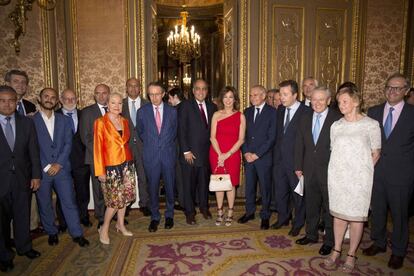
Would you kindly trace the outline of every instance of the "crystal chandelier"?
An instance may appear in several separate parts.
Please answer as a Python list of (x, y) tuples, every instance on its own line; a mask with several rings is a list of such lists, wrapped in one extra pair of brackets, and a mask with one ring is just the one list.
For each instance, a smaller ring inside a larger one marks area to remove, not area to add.
[(190, 86), (191, 84), (191, 77), (187, 75), (189, 74), (187, 73), (185, 73), (185, 77), (184, 75), (183, 80), (184, 86)]
[(181, 19), (180, 33), (178, 30), (179, 26), (175, 25), (175, 32), (171, 31), (171, 32), (167, 39), (167, 52), (170, 57), (174, 59), (178, 60), (183, 63), (188, 63), (194, 58), (198, 58), (201, 56), (200, 45), (200, 37), (195, 31), (193, 25), (189, 33), (187, 26), (187, 22), (188, 12), (183, 10), (180, 14), (182, 21)]

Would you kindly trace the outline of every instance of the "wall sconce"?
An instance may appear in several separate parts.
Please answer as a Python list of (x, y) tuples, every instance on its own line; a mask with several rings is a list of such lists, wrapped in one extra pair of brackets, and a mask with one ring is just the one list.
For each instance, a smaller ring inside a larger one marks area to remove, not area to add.
[[(25, 36), (26, 30), (27, 12), (32, 10), (32, 6), (34, 2), (37, 2), (38, 6), (43, 9), (48, 10), (53, 10), (56, 5), (56, 0), (16, 0), (16, 4), (15, 7), (8, 17), (11, 20), (15, 27), (14, 38), (10, 42), (11, 46), (15, 48), (15, 51), (17, 55), (20, 53), (20, 44), (19, 39), (21, 35)], [(0, 5), (4, 6), (9, 4), (12, 0), (0, 0)]]

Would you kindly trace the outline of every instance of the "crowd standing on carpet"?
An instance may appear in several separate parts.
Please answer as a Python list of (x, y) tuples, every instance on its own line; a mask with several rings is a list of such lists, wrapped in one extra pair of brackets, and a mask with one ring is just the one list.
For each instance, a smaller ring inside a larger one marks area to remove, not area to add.
[[(260, 195), (260, 226), (261, 230), (276, 229), (291, 225), (289, 236), (296, 237), (305, 225), (305, 236), (295, 241), (300, 245), (318, 243), (320, 229), (324, 231), (320, 255), (326, 255), (325, 266), (336, 266), (341, 255), (345, 231), (349, 229), (350, 244), (342, 268), (344, 272), (353, 272), (357, 258), (357, 250), (363, 234), (364, 224), (370, 216), (372, 245), (362, 250), (363, 255), (372, 256), (387, 251), (387, 211), (392, 219), (391, 254), (388, 266), (393, 269), (401, 268), (407, 252), (409, 234), (408, 222), (414, 184), (414, 93), (409, 87), (409, 80), (399, 73), (392, 74), (385, 82), (384, 91), (386, 102), (368, 109), (366, 114), (361, 109), (362, 99), (357, 87), (351, 82), (342, 83), (332, 99), (330, 88), (319, 86), (316, 79), (309, 77), (301, 81), (305, 100), (299, 101), (299, 86), (295, 80), (284, 80), (277, 89), (266, 90), (262, 85), (253, 85), (249, 94), (251, 106), (240, 112), (240, 102), (237, 89), (228, 85), (222, 89), (214, 103), (210, 101), (207, 82), (201, 79), (195, 80), (189, 100), (178, 87), (167, 91), (160, 83), (152, 82), (147, 87), (148, 100), (142, 98), (139, 79), (127, 79), (125, 98), (105, 84), (98, 84), (94, 91), (95, 103), (80, 110), (74, 90), (66, 89), (59, 94), (54, 88), (43, 88), (38, 94), (39, 109), (24, 98), (30, 80), (24, 71), (11, 70), (5, 76), (5, 85), (0, 86), (0, 180), (0, 271), (12, 271), (15, 252), (34, 260), (42, 254), (32, 248), (30, 232), (44, 231), (47, 235), (50, 247), (59, 243), (58, 233), (68, 231), (75, 243), (82, 247), (90, 245), (81, 228), (92, 226), (88, 211), (90, 178), (92, 183), (95, 216), (101, 244), (110, 244), (109, 232), (111, 221), (116, 220), (115, 230), (125, 236), (133, 236), (133, 232), (127, 230), (127, 215), (138, 191), (140, 212), (150, 217), (149, 232), (157, 232), (161, 219), (159, 195), (161, 182), (165, 193), (164, 229), (174, 228), (174, 209), (183, 210), (189, 225), (196, 225), (196, 206), (205, 220), (212, 219), (209, 203), (209, 179), (211, 174), (228, 174), (232, 186), (215, 192), (217, 206), (216, 225), (232, 226), (236, 191), (240, 183), (240, 168), (243, 161), (245, 185), (245, 212), (237, 221), (242, 224), (255, 219), (257, 203), (256, 194)], [(270, 225), (271, 212), (277, 212), (277, 221)], [(57, 198), (55, 208), (52, 197), (53, 189)], [(225, 196), (228, 204), (224, 210)]]

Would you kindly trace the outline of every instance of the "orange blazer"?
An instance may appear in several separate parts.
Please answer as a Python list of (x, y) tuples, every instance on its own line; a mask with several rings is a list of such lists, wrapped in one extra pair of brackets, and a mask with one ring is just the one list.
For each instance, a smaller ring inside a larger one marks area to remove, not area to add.
[(132, 155), (128, 145), (130, 133), (128, 122), (125, 118), (121, 117), (121, 122), (123, 126), (122, 137), (110, 120), (108, 113), (94, 121), (94, 162), (95, 176), (104, 175), (106, 174), (105, 166), (116, 166), (128, 161), (132, 160)]

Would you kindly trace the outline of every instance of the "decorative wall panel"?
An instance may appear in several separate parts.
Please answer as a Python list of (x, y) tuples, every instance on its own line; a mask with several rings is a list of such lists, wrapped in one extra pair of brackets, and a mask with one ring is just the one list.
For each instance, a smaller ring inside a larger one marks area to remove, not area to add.
[[(65, 17), (63, 16), (64, 12), (64, 5), (63, 1), (57, 1), (56, 9), (55, 13), (56, 35), (56, 40), (57, 62), (58, 86), (57, 88), (60, 93), (68, 86), (67, 65), (67, 54), (66, 42), (67, 44), (66, 36), (65, 21)], [(69, 88), (74, 89), (74, 86)]]
[(233, 18), (233, 9), (231, 9), (224, 17), (224, 48), (225, 76), (225, 84), (228, 85), (232, 85), (233, 83), (233, 39), (234, 34), (233, 29), (233, 22), (232, 24)]
[(299, 80), (302, 78), (303, 64), (303, 50), (304, 36), (303, 31), (304, 9), (300, 7), (285, 7), (274, 5), (273, 7), (272, 20), (273, 24), (272, 33), (272, 42), (271, 46), (272, 52), (271, 81), (271, 87), (277, 87), (280, 82), (288, 79)]

